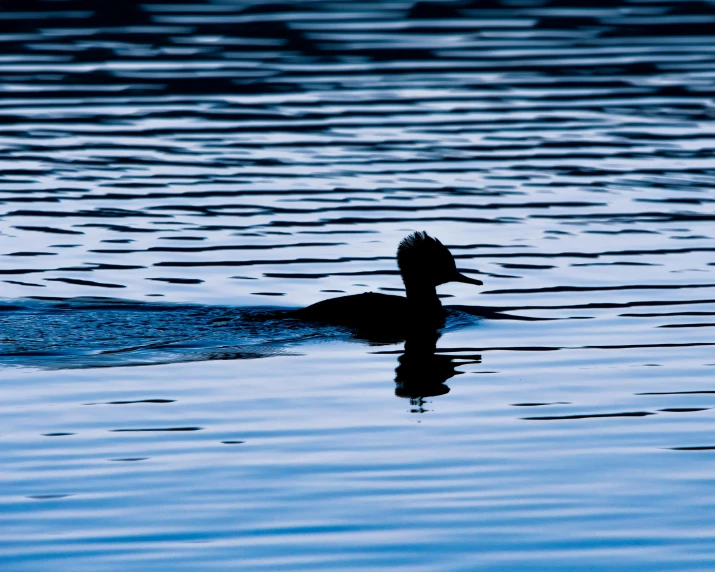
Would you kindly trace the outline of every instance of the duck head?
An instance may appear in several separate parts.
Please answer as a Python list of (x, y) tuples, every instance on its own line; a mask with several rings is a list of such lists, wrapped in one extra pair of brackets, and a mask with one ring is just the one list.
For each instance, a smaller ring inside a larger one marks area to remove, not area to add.
[(409, 296), (409, 289), (434, 289), (436, 286), (450, 282), (459, 282), (477, 285), (483, 285), (482, 281), (468, 277), (458, 272), (454, 258), (448, 249), (437, 239), (430, 236), (425, 231), (413, 233), (402, 240), (397, 248), (397, 260), (401, 275)]

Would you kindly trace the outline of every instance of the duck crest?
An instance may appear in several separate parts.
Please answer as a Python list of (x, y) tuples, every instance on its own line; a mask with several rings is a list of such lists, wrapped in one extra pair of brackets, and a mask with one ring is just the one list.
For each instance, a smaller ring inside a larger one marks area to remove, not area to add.
[(437, 239), (432, 237), (424, 231), (414, 233), (401, 240), (397, 250), (397, 263), (404, 282), (419, 282), (425, 285), (435, 286), (448, 281), (451, 276), (456, 273), (456, 267), (454, 259), (448, 249)]
[(435, 251), (443, 250), (447, 250), (438, 239), (432, 237), (425, 231), (418, 231), (405, 237), (398, 245), (397, 254), (398, 265), (401, 269), (410, 262), (417, 260), (425, 255), (431, 254)]

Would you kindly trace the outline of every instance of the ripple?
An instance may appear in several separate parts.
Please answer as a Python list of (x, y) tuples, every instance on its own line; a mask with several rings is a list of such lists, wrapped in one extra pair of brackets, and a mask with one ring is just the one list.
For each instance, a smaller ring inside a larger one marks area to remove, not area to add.
[(180, 432), (199, 431), (203, 429), (200, 427), (168, 427), (166, 428), (134, 428), (116, 429), (110, 430), (113, 432)]
[(592, 419), (601, 418), (624, 417), (643, 417), (656, 414), (652, 412), (640, 411), (636, 411), (634, 412), (602, 413), (600, 414), (586, 414), (574, 415), (552, 416), (530, 417), (522, 418), (525, 420), (569, 420)]

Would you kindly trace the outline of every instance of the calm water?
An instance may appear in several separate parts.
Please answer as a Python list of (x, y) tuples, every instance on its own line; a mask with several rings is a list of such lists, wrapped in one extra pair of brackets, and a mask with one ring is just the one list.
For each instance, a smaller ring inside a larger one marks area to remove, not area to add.
[[(715, 568), (715, 99), (715, 1), (606, 1), (597, 7), (574, 0), (510, 0), (447, 4), (424, 2), (115, 2), (25, 0), (0, 7), (0, 388), (0, 566), (4, 570), (443, 570), (711, 570)], [(455, 308), (433, 354), (404, 352), (403, 344), (354, 339), (349, 332), (292, 321), (286, 311), (339, 294), (402, 289), (393, 254), (401, 237), (423, 228), (441, 239), (484, 286), (448, 285), (440, 290)]]

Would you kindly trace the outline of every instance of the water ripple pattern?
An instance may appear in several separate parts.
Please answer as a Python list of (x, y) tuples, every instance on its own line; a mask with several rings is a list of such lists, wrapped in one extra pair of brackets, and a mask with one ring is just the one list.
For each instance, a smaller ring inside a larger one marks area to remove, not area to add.
[[(707, 570), (715, 568), (712, 475), (715, 468), (715, 357), (715, 3), (711, 0), (617, 0), (591, 4), (575, 0), (333, 1), (26, 0), (0, 3), (0, 433), (5, 463), (0, 483), (0, 559), (3, 570), (195, 570), (203, 567), (251, 570)], [(285, 312), (333, 296), (368, 291), (401, 293), (394, 248), (407, 233), (423, 229), (440, 238), (484, 286), (450, 285), (441, 288), (453, 316), (433, 355), (415, 357), (400, 344), (367, 344), (340, 330), (292, 322)], [(419, 375), (431, 376), (431, 385), (414, 384)]]

